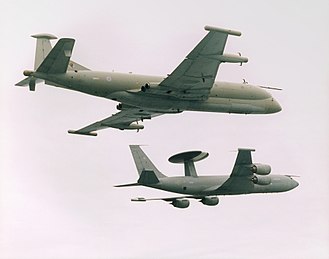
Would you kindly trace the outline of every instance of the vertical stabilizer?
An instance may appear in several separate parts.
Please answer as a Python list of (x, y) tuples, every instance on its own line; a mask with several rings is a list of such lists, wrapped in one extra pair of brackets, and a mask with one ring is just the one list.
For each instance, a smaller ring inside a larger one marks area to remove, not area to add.
[(131, 152), (139, 175), (143, 177), (146, 172), (150, 172), (154, 173), (157, 178), (160, 178), (167, 177), (161, 173), (155, 166), (152, 162), (138, 145), (130, 145)]
[(57, 37), (53, 35), (42, 33), (44, 34), (40, 34), (32, 35), (32, 37), (37, 39), (35, 57), (34, 70), (38, 70), (37, 69), (49, 53), (51, 51), (52, 47), (50, 41), (50, 40), (55, 39), (57, 39)]

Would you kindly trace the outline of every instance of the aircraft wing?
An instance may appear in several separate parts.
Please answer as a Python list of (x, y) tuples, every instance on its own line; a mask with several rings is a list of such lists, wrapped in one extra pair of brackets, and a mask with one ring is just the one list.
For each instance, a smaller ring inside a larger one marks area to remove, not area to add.
[(203, 195), (205, 196), (189, 195), (187, 196), (178, 196), (174, 197), (158, 198), (148, 198), (148, 199), (141, 197), (136, 198), (132, 199), (131, 200), (131, 201), (138, 202), (154, 201), (158, 200), (162, 200), (168, 202), (172, 202), (176, 200), (187, 198), (194, 199), (201, 199), (207, 196)]
[[(148, 89), (149, 93), (160, 94), (186, 100), (203, 100), (207, 99), (216, 77), (219, 66), (222, 62), (233, 62), (227, 60), (223, 54), (228, 35), (240, 36), (242, 34), (236, 31), (228, 30), (206, 26), (205, 29), (209, 32), (170, 75), (161, 82), (158, 87)], [(247, 58), (243, 58), (238, 62), (247, 62)]]
[(163, 114), (148, 111), (133, 107), (134, 108), (127, 108), (107, 118), (89, 125), (78, 130), (69, 130), (68, 133), (86, 135), (97, 136), (97, 133), (95, 131), (110, 127), (120, 129), (122, 130), (129, 129), (139, 130), (144, 128), (144, 126), (137, 123), (138, 121), (146, 119), (150, 119), (156, 116), (159, 116)]
[(255, 151), (255, 149), (244, 149), (240, 148), (238, 151), (238, 154), (230, 177), (244, 177), (252, 176), (253, 174), (251, 170), (252, 161), (251, 152)]
[(252, 188), (253, 184), (250, 179), (253, 175), (253, 172), (251, 171), (252, 161), (251, 153), (255, 149), (239, 149), (237, 157), (231, 174), (227, 181), (221, 186), (217, 189), (220, 194), (233, 194), (236, 192), (240, 193), (246, 191), (246, 192)]

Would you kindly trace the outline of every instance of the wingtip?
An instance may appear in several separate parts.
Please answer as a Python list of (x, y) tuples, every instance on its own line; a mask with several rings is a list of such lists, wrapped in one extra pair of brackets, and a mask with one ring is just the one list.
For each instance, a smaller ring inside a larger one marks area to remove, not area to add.
[(146, 202), (146, 199), (142, 197), (137, 197), (139, 198), (134, 198), (130, 200), (133, 202)]
[(233, 30), (221, 28), (207, 25), (203, 28), (207, 31), (211, 31), (225, 33), (231, 35), (237, 36), (241, 36), (242, 34), (241, 32)]

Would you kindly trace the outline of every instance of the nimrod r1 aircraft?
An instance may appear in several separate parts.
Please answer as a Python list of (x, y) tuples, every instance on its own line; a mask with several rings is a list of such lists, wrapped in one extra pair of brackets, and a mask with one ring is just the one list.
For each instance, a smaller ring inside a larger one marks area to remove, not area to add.
[(71, 38), (60, 38), (53, 49), (49, 41), (57, 38), (50, 34), (39, 34), (31, 36), (37, 39), (34, 70), (24, 70), (26, 78), (16, 84), (18, 86), (29, 86), (30, 91), (35, 91), (36, 83), (44, 81), (46, 84), (105, 98), (120, 102), (117, 106), (119, 112), (109, 117), (77, 130), (69, 130), (69, 133), (96, 136), (98, 130), (110, 127), (123, 130), (128, 129), (140, 130), (145, 127), (137, 122), (164, 114), (179, 113), (183, 111), (197, 111), (248, 114), (267, 114), (279, 112), (281, 108), (278, 102), (264, 89), (269, 87), (256, 86), (244, 83), (214, 82), (220, 63), (245, 63), (249, 60), (239, 54), (225, 54), (224, 50), (228, 35), (240, 36), (241, 32), (206, 26), (207, 34), (168, 77), (159, 76), (139, 75), (130, 73), (126, 74), (121, 73), (92, 71), (85, 67), (71, 60), (72, 52), (75, 40)]
[(188, 199), (196, 199), (206, 205), (211, 206), (217, 205), (219, 201), (218, 195), (233, 195), (257, 193), (268, 193), (285, 192), (296, 188), (299, 184), (289, 175), (269, 175), (272, 169), (269, 165), (252, 162), (251, 152), (255, 149), (239, 149), (237, 157), (231, 174), (226, 176), (198, 176), (195, 167), (194, 163), (208, 157), (209, 153), (198, 151), (190, 151), (177, 154), (170, 157), (169, 161), (173, 163), (180, 163), (184, 164), (185, 176), (171, 177), (167, 177), (159, 171), (138, 145), (130, 145), (131, 152), (136, 165), (139, 176), (137, 183), (118, 185), (115, 187), (144, 186), (153, 188), (186, 195), (182, 196), (165, 198), (153, 198), (149, 199), (141, 198), (131, 199), (135, 201), (143, 202), (153, 200), (162, 200), (171, 203), (174, 207), (181, 208), (187, 208), (190, 204)]

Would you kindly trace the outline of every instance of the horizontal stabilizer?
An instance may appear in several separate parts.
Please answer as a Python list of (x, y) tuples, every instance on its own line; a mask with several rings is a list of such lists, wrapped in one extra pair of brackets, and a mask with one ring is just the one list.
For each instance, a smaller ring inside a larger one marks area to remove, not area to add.
[(31, 80), (33, 80), (36, 82), (34, 83), (39, 83), (43, 81), (42, 79), (34, 78), (33, 79), (30, 77), (26, 77), (26, 78), (15, 84), (15, 86), (27, 86), (29, 85)]
[(36, 78), (32, 76), (30, 76), (26, 78), (15, 84), (15, 86), (23, 86), (21, 87), (29, 86), (30, 91), (35, 91), (35, 88), (36, 84), (41, 82), (44, 80)]
[(138, 183), (129, 183), (131, 184), (126, 184), (116, 185), (113, 187), (127, 187), (140, 186), (140, 184)]

